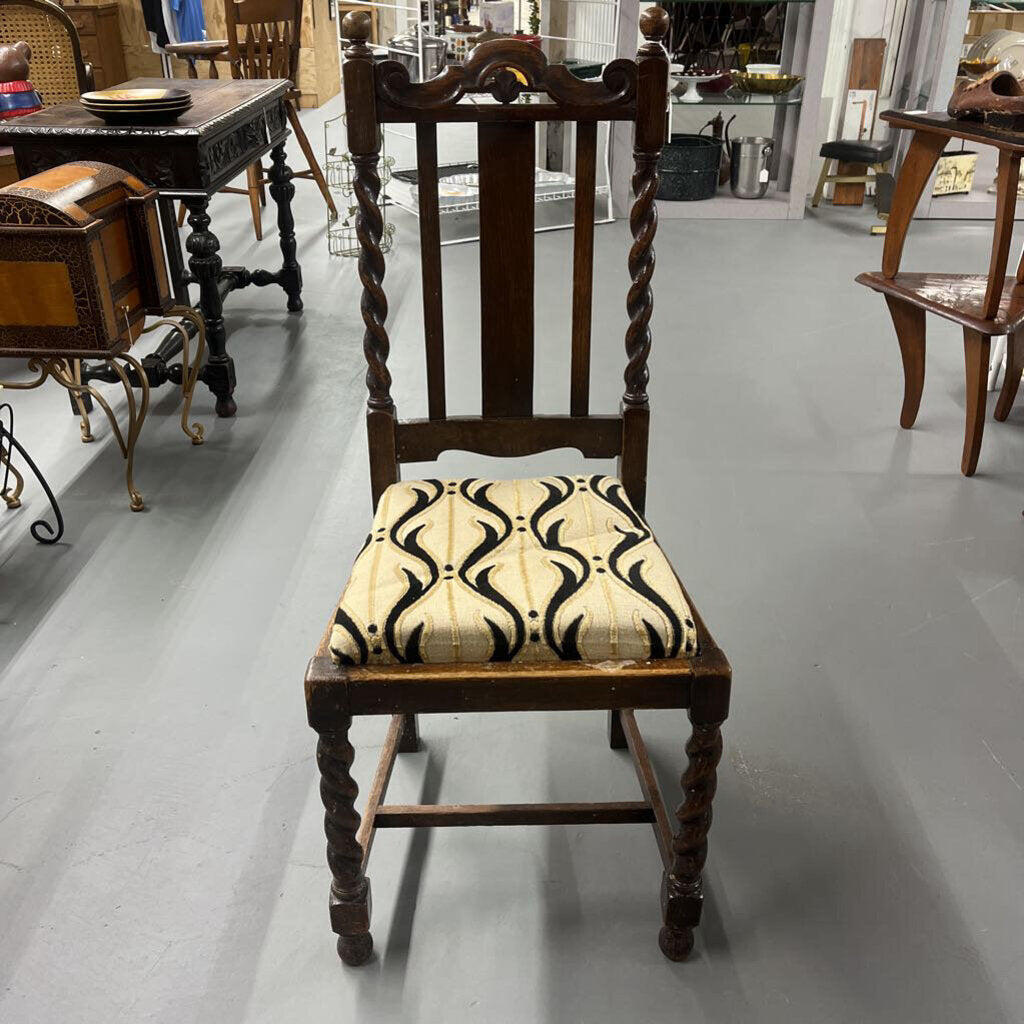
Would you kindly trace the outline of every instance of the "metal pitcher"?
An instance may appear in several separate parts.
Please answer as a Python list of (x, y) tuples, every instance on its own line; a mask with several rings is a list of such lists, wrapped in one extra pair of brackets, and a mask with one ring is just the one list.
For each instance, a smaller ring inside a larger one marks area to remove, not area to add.
[(769, 162), (774, 149), (774, 139), (757, 136), (745, 136), (731, 141), (730, 150), (731, 163), (730, 172), (730, 182), (732, 193), (739, 198), (748, 199), (757, 199), (765, 196), (769, 183)]

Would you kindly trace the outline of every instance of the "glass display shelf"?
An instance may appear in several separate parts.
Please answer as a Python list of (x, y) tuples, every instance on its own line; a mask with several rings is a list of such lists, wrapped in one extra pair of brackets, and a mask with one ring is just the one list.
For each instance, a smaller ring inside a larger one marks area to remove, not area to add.
[(701, 93), (701, 100), (697, 102), (686, 102), (682, 96), (672, 95), (672, 105), (684, 108), (688, 107), (734, 105), (759, 106), (788, 106), (799, 105), (802, 101), (802, 89), (798, 88), (784, 94), (768, 94), (746, 93), (733, 87), (721, 93)]
[[(816, 0), (730, 0), (732, 6), (771, 6), (795, 4), (812, 4)], [(661, 4), (686, 4), (690, 5), (707, 4), (713, 0), (661, 0)]]

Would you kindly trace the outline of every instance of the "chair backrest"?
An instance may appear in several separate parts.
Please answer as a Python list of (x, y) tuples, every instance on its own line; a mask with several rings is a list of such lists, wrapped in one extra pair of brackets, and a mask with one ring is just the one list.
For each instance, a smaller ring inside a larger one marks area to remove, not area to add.
[(225, 0), (226, 23), (230, 64), (234, 78), (255, 79), (289, 78), (297, 87), (298, 66), (302, 15), (302, 0)]
[[(606, 65), (599, 81), (575, 79), (564, 65), (549, 65), (541, 50), (527, 42), (500, 39), (478, 44), (464, 65), (451, 66), (430, 82), (412, 83), (405, 65), (393, 60), (375, 64), (369, 45), (370, 16), (353, 11), (344, 18), (343, 33), (349, 41), (343, 72), (349, 146), (354, 167), (365, 354), (368, 364), (368, 433), (373, 501), (398, 477), (400, 463), (430, 461), (451, 448), (510, 458), (568, 446), (591, 458), (618, 458), (620, 477), (633, 504), (642, 510), (645, 499), (649, 410), (646, 390), (651, 317), (658, 164), (666, 132), (668, 58), (661, 41), (668, 27), (668, 14), (654, 6), (639, 19), (645, 40), (635, 60), (616, 59)], [(480, 251), (482, 416), (454, 418), (446, 415), (437, 152), (437, 123), (476, 122), (478, 137)], [(533, 415), (534, 358), (534, 208), (536, 123), (548, 121), (577, 123), (569, 416)], [(416, 139), (428, 403), (428, 420), (398, 421), (391, 396), (381, 234), (379, 159), (383, 123), (414, 123)], [(618, 416), (594, 416), (589, 411), (590, 351), (597, 121), (635, 122), (632, 235), (628, 264), (632, 282), (627, 298), (625, 391)], [(459, 103), (463, 96), (488, 92), (498, 103)], [(516, 103), (521, 93), (531, 93), (531, 103)]]
[(24, 40), (31, 48), (30, 79), (47, 107), (75, 99), (89, 88), (78, 32), (68, 14), (59, 6), (46, 0), (0, 0), (0, 42), (9, 43)]

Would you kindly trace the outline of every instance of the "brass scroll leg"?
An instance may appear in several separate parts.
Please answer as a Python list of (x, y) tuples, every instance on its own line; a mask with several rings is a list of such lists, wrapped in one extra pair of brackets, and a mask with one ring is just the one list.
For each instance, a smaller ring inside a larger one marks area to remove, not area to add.
[(84, 444), (94, 441), (94, 436), (91, 432), (91, 427), (86, 403), (83, 397), (83, 392), (81, 370), (81, 359), (75, 359), (70, 362), (69, 369), (70, 375), (75, 382), (79, 389), (69, 391), (78, 410), (81, 421), (80, 425), (81, 439)]
[[(183, 403), (181, 421), (182, 430), (194, 445), (201, 445), (204, 440), (204, 429), (201, 423), (188, 424), (194, 391), (198, 378), (206, 346), (205, 339), (205, 323), (202, 317), (191, 307), (182, 306), (171, 308), (167, 318), (162, 318), (144, 329), (141, 333), (145, 334), (162, 327), (169, 327), (180, 334), (182, 341), (182, 385)], [(190, 358), (190, 337), (180, 320), (187, 320), (195, 327), (197, 336), (195, 356)]]
[(141, 398), (137, 404), (134, 391), (126, 370), (114, 360), (109, 361), (111, 366), (119, 376), (126, 395), (128, 407), (128, 432), (123, 440), (116, 428), (116, 423), (111, 416), (126, 462), (126, 482), (132, 511), (142, 511), (145, 507), (142, 497), (134, 486), (133, 473), (135, 448), (144, 421), (148, 411), (150, 390), (147, 374), (139, 361), (127, 353), (122, 353), (120, 358), (134, 370), (140, 382)]
[(128, 410), (127, 432), (123, 433), (109, 404), (97, 389), (76, 379), (75, 371), (66, 361), (58, 359), (30, 360), (30, 369), (34, 369), (41, 365), (43, 376), (48, 374), (62, 386), (80, 399), (83, 393), (88, 393), (104, 410), (123, 456), (126, 460), (126, 477), (131, 509), (136, 512), (145, 509), (142, 497), (135, 488), (133, 478), (134, 452), (138, 437), (149, 407), (149, 384), (147, 376), (139, 361), (124, 352), (120, 357), (137, 375), (140, 383), (141, 399), (137, 402), (131, 382), (125, 369), (114, 358), (106, 361), (120, 380), (126, 395)]

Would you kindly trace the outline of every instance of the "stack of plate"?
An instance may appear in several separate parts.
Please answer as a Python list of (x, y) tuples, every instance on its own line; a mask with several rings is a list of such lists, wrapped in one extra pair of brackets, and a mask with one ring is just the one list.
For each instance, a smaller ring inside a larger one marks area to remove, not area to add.
[(173, 122), (192, 106), (191, 92), (177, 88), (152, 88), (134, 89), (116, 88), (102, 91), (84, 93), (79, 100), (88, 112), (110, 124), (121, 125), (153, 125)]

